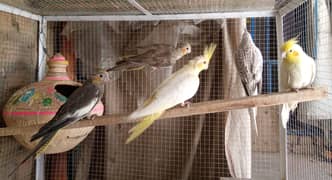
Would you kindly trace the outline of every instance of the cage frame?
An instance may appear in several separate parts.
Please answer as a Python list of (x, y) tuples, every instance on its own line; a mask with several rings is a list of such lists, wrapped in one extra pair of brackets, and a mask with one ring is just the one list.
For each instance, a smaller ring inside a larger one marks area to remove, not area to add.
[[(0, 3), (0, 11), (15, 15), (24, 17), (38, 22), (38, 67), (37, 71), (38, 71), (37, 79), (38, 81), (42, 79), (45, 73), (47, 54), (45, 53), (47, 32), (47, 22), (66, 21), (139, 21), (149, 21), (172, 20), (192, 20), (197, 21), (230, 18), (241, 18), (264, 17), (275, 17), (276, 19), (277, 47), (280, 47), (283, 41), (283, 17), (305, 2), (307, 0), (290, 0), (281, 6), (270, 10), (257, 10), (253, 11), (231, 12), (205, 13), (194, 14), (196, 13), (183, 14), (166, 14), (154, 15), (143, 7), (135, 0), (129, 0), (127, 1), (144, 15), (67, 15), (56, 16), (52, 15), (40, 15), (21, 9), (2, 3)], [(288, 180), (287, 171), (287, 134), (286, 129), (284, 129), (280, 119), (279, 124), (279, 130), (280, 166), (279, 179), (284, 180)], [(44, 180), (44, 155), (40, 155), (36, 160), (36, 165), (35, 180)], [(279, 50), (277, 54), (278, 59), (281, 59), (281, 53)], [(278, 60), (278, 69), (281, 63)], [(280, 78), (280, 73), (278, 70), (278, 75)], [(237, 178), (229, 178), (233, 180)]]

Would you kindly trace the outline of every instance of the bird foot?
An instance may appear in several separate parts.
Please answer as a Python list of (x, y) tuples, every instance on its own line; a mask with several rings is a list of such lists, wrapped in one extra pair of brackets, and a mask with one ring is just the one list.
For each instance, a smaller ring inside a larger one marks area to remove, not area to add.
[(314, 89), (314, 88), (313, 84), (311, 84), (304, 89)]
[(98, 116), (94, 114), (92, 115), (87, 116), (88, 121), (89, 120), (93, 120)]
[(181, 103), (181, 107), (185, 107), (189, 108), (191, 106), (191, 102), (190, 101), (186, 101)]
[(292, 91), (299, 92), (299, 89), (297, 88), (292, 88)]

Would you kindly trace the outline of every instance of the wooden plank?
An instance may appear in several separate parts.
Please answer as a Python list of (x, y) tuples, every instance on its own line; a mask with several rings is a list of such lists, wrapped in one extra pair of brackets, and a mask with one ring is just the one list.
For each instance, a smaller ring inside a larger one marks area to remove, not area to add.
[[(304, 89), (297, 92), (288, 92), (274, 93), (262, 95), (226, 100), (218, 100), (202, 102), (193, 104), (188, 108), (179, 107), (168, 110), (160, 119), (180, 117), (188, 116), (205, 114), (210, 113), (223, 112), (238, 109), (242, 109), (252, 107), (265, 107), (278, 105), (293, 101), (303, 102), (317, 100), (329, 97), (328, 96), (328, 91), (327, 87), (316, 87), (309, 89)], [(93, 126), (102, 126), (106, 125), (115, 124), (131, 123), (139, 121), (141, 119), (134, 120), (130, 120), (126, 119), (128, 114), (117, 114), (113, 115), (106, 115), (101, 117), (97, 117), (95, 120), (83, 120), (76, 123), (65, 128), (73, 128)], [(14, 127), (0, 128), (0, 136), (7, 136), (12, 135), (23, 134), (26, 132), (30, 132), (37, 128), (41, 128), (42, 124), (40, 125), (29, 126), (23, 127)]]

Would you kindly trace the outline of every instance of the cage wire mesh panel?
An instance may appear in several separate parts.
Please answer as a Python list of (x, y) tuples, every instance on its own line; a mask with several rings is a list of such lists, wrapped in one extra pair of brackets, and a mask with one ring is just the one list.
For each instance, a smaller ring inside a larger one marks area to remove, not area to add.
[[(37, 50), (38, 44), (37, 40), (38, 32), (38, 22), (21, 17), (2, 12), (0, 12), (0, 91), (0, 109), (2, 109), (9, 98), (15, 91), (23, 86), (36, 80), (37, 60)], [(29, 151), (27, 150), (16, 142), (13, 137), (0, 137), (1, 150), (0, 151), (0, 173), (1, 179), (6, 179), (9, 169), (13, 169), (17, 164)], [(18, 171), (11, 179), (30, 179), (33, 174), (33, 161), (31, 160), (25, 164), (23, 168)], [(5, 127), (2, 117), (0, 115), (0, 126)]]
[[(127, 113), (131, 112), (148, 97), (161, 81), (188, 62), (191, 58), (202, 54), (204, 46), (212, 41), (219, 44), (210, 65), (209, 70), (203, 72), (200, 76), (201, 82), (199, 91), (191, 101), (199, 102), (224, 98), (224, 82), (227, 77), (223, 62), (228, 60), (225, 54), (231, 48), (224, 44), (225, 38), (223, 34), (225, 24), (232, 28), (236, 20), (205, 20), (196, 24), (192, 21), (128, 22), (113, 22), (109, 21), (97, 22), (48, 22), (47, 41), (47, 53), (51, 55), (60, 51), (70, 63), (69, 74), (75, 79), (82, 82), (99, 70), (113, 66), (119, 57), (144, 51), (138, 47), (154, 44), (168, 44), (176, 47), (189, 41), (192, 47), (192, 53), (180, 59), (174, 67), (157, 69), (145, 68), (141, 70), (125, 72), (113, 72), (112, 76), (115, 80), (107, 85), (104, 101), (107, 114)], [(68, 176), (74, 179), (172, 179), (195, 179), (225, 177), (230, 176), (228, 164), (225, 155), (225, 113), (209, 114), (157, 121), (142, 135), (136, 140), (128, 145), (123, 144), (128, 135), (128, 131), (134, 124), (126, 124), (97, 127), (93, 133), (75, 149), (63, 155), (55, 155), (47, 156), (46, 171), (47, 179), (55, 179), (60, 175)], [(270, 178), (278, 177), (278, 123), (277, 108), (265, 108), (259, 110), (258, 124), (260, 136), (256, 138), (253, 147), (253, 176)], [(269, 93), (277, 91), (277, 70), (275, 18), (247, 18), (247, 27), (256, 45), (261, 49), (264, 59), (264, 71), (263, 84), (264, 93)], [(250, 137), (243, 138), (250, 146), (245, 156), (251, 156), (251, 145)], [(61, 166), (61, 162), (67, 164), (69, 170), (54, 168)], [(244, 174), (251, 174), (251, 162), (243, 171), (248, 171)], [(231, 151), (240, 150), (244, 148), (240, 145)], [(236, 88), (242, 88), (241, 84)], [(234, 53), (230, 50), (229, 55)]]
[[(331, 134), (332, 130), (331, 115), (331, 96), (328, 99), (316, 102), (301, 103), (295, 112), (291, 115), (290, 120), (287, 126), (287, 138), (288, 142), (287, 146), (288, 152), (288, 174), (290, 179), (331, 179), (331, 172), (332, 168), (331, 161), (331, 146), (332, 138)], [(331, 26), (330, 22), (331, 14), (327, 8), (329, 1), (321, 0), (315, 1), (307, 1), (301, 4), (283, 17), (283, 29), (284, 41), (299, 35), (299, 43), (307, 54), (314, 58), (317, 65), (317, 72), (316, 79), (314, 83), (315, 86), (327, 86), (329, 90), (328, 94), (331, 95), (331, 70), (331, 60), (332, 56), (331, 51), (332, 40), (331, 35)]]
[[(257, 122), (258, 130), (258, 136), (254, 136), (253, 143), (253, 178), (268, 179), (278, 179), (279, 175), (279, 146), (278, 117), (279, 119), (278, 111), (278, 107), (268, 107), (264, 108), (258, 108)], [(277, 51), (278, 53), (276, 30), (276, 23), (275, 18), (247, 18), (247, 27), (256, 45), (260, 50), (263, 56), (263, 82), (262, 93), (267, 94), (278, 91), (278, 72)]]

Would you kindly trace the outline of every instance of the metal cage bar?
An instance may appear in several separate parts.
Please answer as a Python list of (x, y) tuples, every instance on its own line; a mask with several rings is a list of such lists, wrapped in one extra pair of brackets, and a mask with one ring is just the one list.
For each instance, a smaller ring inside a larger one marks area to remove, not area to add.
[[(286, 180), (288, 179), (287, 174), (287, 129), (283, 128), (282, 122), (280, 118), (279, 123), (279, 136), (280, 142), (279, 140), (280, 158), (280, 180)], [(278, 14), (276, 18), (277, 38), (277, 47), (280, 47), (283, 41), (283, 20), (282, 15)], [(281, 59), (281, 53), (279, 50), (277, 54), (278, 55), (278, 59)], [(280, 77), (280, 71), (278, 71), (278, 77)], [(278, 64), (278, 70), (280, 65), (280, 60)], [(281, 108), (278, 110), (281, 111)]]
[(148, 21), (171, 20), (189, 20), (208, 19), (212, 20), (213, 19), (232, 18), (236, 18), (259, 17), (275, 17), (277, 12), (276, 10), (268, 10), (266, 11), (258, 11), (238, 12), (234, 12), (212, 13), (189, 14), (164, 15), (140, 15), (134, 16), (130, 15), (118, 16), (111, 15), (99, 16), (101, 15), (95, 16), (45, 16), (46, 21)]
[(14, 7), (1, 3), (0, 4), (0, 11), (6, 12), (12, 14), (28, 18), (33, 20), (40, 21), (42, 18), (42, 16), (36, 14), (20, 9)]

